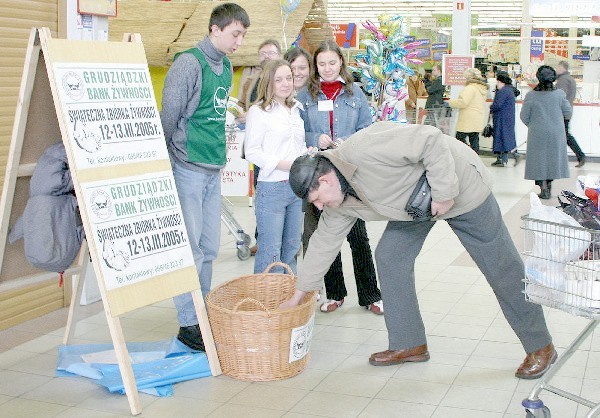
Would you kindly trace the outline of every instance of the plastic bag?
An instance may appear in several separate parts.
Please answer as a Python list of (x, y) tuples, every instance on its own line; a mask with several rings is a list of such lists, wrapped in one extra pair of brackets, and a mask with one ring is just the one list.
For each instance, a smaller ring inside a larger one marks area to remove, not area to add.
[(524, 262), (526, 275), (531, 282), (526, 285), (526, 292), (531, 300), (544, 305), (546, 301), (565, 303), (566, 278), (565, 269), (569, 261), (578, 261), (588, 249), (591, 242), (591, 234), (583, 228), (574, 218), (555, 207), (543, 205), (535, 193), (530, 193), (530, 211), (529, 216), (532, 220), (528, 221), (526, 228), (529, 232), (525, 239), (530, 240), (526, 245), (530, 250)]
[(596, 230), (600, 230), (600, 214), (597, 208), (597, 204), (590, 199), (580, 197), (569, 191), (563, 190), (558, 197), (559, 202), (563, 211), (574, 218), (580, 225), (586, 228)]
[(579, 176), (576, 183), (577, 193), (581, 196), (585, 196), (589, 199), (594, 203), (596, 207), (597, 212), (600, 208), (599, 196), (600, 194), (600, 177), (595, 175), (586, 175), (584, 176)]
[(591, 242), (591, 235), (588, 231), (584, 230), (581, 226), (573, 217), (554, 207), (543, 205), (538, 197), (535, 193), (530, 193), (530, 210), (529, 217), (535, 219), (550, 222), (555, 224), (545, 224), (543, 230), (539, 231), (535, 231), (535, 226), (531, 226), (534, 240), (532, 250), (533, 256), (561, 263), (578, 260), (588, 248)]

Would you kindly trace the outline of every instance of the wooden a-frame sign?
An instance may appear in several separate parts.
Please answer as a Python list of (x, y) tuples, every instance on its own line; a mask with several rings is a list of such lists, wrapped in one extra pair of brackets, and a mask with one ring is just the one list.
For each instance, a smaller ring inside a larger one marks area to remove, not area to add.
[[(25, 63), (17, 114), (25, 114), (35, 98), (50, 93), (37, 91), (35, 80), (40, 77), (48, 78), (45, 86), (49, 86), (61, 135), (66, 149), (72, 178), (109, 328), (132, 415), (141, 414), (141, 406), (132, 368), (119, 318), (121, 314), (191, 291), (212, 375), (222, 374), (183, 220), (150, 78), (144, 48), (138, 37), (133, 36), (126, 42), (77, 41), (52, 38), (48, 28), (34, 28), (31, 33)], [(73, 298), (66, 334), (70, 332), (71, 316), (78, 298)], [(47, 74), (39, 74), (44, 63)]]

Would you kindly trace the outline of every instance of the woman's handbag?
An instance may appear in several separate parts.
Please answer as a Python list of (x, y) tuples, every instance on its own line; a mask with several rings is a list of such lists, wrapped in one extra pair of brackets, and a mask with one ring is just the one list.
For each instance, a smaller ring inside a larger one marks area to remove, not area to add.
[(425, 221), (430, 220), (432, 216), (431, 207), (432, 199), (431, 192), (431, 188), (427, 180), (426, 173), (425, 171), (419, 179), (414, 190), (408, 200), (405, 209), (409, 215), (411, 215), (414, 221)]
[(487, 124), (483, 130), (482, 134), (484, 138), (485, 137), (488, 138), (493, 136), (493, 127), (490, 122), (491, 122), (491, 112), (490, 115), (488, 119), (488, 123)]

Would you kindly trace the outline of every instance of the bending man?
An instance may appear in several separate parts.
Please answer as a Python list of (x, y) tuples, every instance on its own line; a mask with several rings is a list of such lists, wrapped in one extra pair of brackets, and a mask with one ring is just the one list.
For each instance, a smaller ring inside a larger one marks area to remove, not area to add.
[[(311, 239), (303, 262), (299, 267), (299, 278), (294, 295), (280, 307), (285, 308), (297, 305), (306, 292), (319, 289), (324, 275), (356, 219), (388, 221), (375, 253), (383, 300), (386, 309), (384, 314), (389, 337), (389, 350), (371, 354), (369, 362), (377, 367), (408, 362), (428, 361), (429, 356), (424, 325), (419, 310), (415, 286), (414, 264), (424, 242), (436, 219), (443, 219), (449, 224), (485, 276), (494, 291), (505, 317), (520, 340), (528, 356), (515, 373), (518, 378), (531, 379), (540, 377), (554, 361), (557, 355), (545, 322), (541, 306), (527, 302), (522, 294), (524, 273), (523, 263), (504, 223), (499, 207), (491, 191), (489, 176), (477, 154), (464, 144), (444, 134), (436, 128), (424, 125), (399, 125), (392, 122), (380, 122), (358, 132), (336, 149), (321, 152), (313, 156), (302, 156), (295, 160), (290, 170), (290, 185), (298, 196), (306, 199), (323, 211), (318, 227)], [(410, 196), (424, 171), (431, 187), (433, 220), (414, 221), (404, 209)]]

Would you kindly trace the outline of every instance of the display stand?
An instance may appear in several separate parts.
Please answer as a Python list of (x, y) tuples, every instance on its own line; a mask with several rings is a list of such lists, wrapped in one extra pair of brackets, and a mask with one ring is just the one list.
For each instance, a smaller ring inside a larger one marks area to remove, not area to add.
[(13, 130), (8, 154), (0, 204), (0, 267), (0, 329), (5, 329), (64, 307), (71, 297), (70, 279), (83, 273), (81, 264), (87, 255), (87, 247), (83, 246), (81, 252), (72, 265), (62, 273), (67, 286), (59, 287), (59, 274), (40, 270), (31, 265), (25, 256), (23, 239), (7, 246), (7, 238), (10, 227), (23, 212), (29, 197), (29, 182), (39, 158), (47, 147), (61, 140), (61, 135), (54, 107), (50, 105), (52, 98), (44, 60), (40, 59), (42, 47), (36, 39), (37, 34), (32, 32), (30, 36), (16, 109)]
[[(101, 42), (52, 39), (48, 28), (34, 29), (31, 34), (23, 85), (35, 86), (34, 79), (47, 76), (38, 70), (45, 67), (60, 133), (66, 149), (72, 178), (108, 324), (131, 412), (134, 416), (141, 413), (141, 405), (119, 317), (128, 312), (191, 291), (212, 374), (217, 376), (221, 372), (180, 207), (147, 65), (143, 45), (139, 42)], [(77, 295), (72, 301), (65, 338), (66, 343), (71, 335), (78, 301)], [(24, 95), (25, 99), (44, 93), (32, 88)], [(37, 56), (42, 65), (29, 65)], [(134, 34), (128, 40), (140, 40)], [(76, 293), (80, 292), (82, 284), (78, 283)], [(27, 105), (20, 111), (27, 113)], [(80, 261), (85, 266), (85, 257)]]

